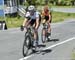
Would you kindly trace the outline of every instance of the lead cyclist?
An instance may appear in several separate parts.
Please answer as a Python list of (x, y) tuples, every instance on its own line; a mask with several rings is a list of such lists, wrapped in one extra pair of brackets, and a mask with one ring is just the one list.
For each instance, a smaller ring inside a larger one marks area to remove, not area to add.
[(40, 17), (39, 19), (39, 13), (38, 13), (33, 5), (31, 5), (28, 7), (28, 11), (26, 13), (25, 18), (23, 22), (23, 25), (21, 27), (22, 32), (24, 29), (24, 25), (26, 27), (30, 25), (34, 27), (34, 36), (33, 47), (36, 47), (38, 44), (37, 36), (39, 25), (39, 21)]

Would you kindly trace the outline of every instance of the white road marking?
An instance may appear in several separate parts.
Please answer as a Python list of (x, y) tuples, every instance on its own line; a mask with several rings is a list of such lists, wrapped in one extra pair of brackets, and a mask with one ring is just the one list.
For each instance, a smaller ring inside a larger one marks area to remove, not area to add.
[[(70, 38), (64, 41), (58, 43), (50, 46), (46, 48), (45, 48), (42, 50), (50, 49), (57, 46), (68, 42), (73, 40), (74, 38), (75, 40), (75, 37), (71, 37), (73, 38)], [(26, 60), (31, 57), (35, 55), (33, 53), (32, 55), (19, 59), (20, 60)]]
[(42, 49), (44, 50), (52, 48), (57, 46), (68, 42), (73, 40), (74, 38), (75, 40), (75, 37), (71, 38), (70, 38), (64, 41), (58, 43), (50, 46), (46, 48)]
[(25, 60), (33, 56), (34, 55), (32, 55), (25, 57), (18, 60)]

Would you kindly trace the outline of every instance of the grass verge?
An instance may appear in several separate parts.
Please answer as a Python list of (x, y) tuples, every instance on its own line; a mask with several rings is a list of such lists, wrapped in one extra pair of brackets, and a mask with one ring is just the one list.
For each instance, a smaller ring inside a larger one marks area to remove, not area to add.
[(72, 51), (71, 58), (71, 60), (75, 60), (75, 47)]
[(57, 12), (52, 12), (52, 21), (53, 23), (58, 22), (64, 21), (64, 20), (68, 18), (68, 19), (75, 18), (75, 13), (69, 13)]
[[(75, 18), (75, 13), (68, 13), (56, 12), (52, 12), (52, 23), (60, 22), (63, 21), (68, 18), (68, 19), (71, 18)], [(20, 17), (11, 17), (7, 16), (6, 19), (7, 26), (8, 28), (19, 27), (22, 25), (24, 18)]]
[(6, 17), (6, 23), (8, 28), (20, 27), (22, 25), (24, 18), (20, 17)]
[[(52, 6), (50, 7), (57, 8), (75, 8), (75, 6)], [(49, 6), (50, 6), (50, 5), (49, 4)]]

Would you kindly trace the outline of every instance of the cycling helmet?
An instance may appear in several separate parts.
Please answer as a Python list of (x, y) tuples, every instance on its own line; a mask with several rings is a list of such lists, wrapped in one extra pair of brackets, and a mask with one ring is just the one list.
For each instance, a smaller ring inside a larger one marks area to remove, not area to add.
[(32, 5), (28, 7), (28, 10), (31, 11), (35, 11), (35, 7)]

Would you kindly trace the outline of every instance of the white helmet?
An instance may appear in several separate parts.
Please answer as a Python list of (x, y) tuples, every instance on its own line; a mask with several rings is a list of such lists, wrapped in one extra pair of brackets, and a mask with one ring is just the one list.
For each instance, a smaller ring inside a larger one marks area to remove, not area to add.
[(32, 5), (28, 7), (28, 10), (31, 11), (35, 11), (35, 7)]

